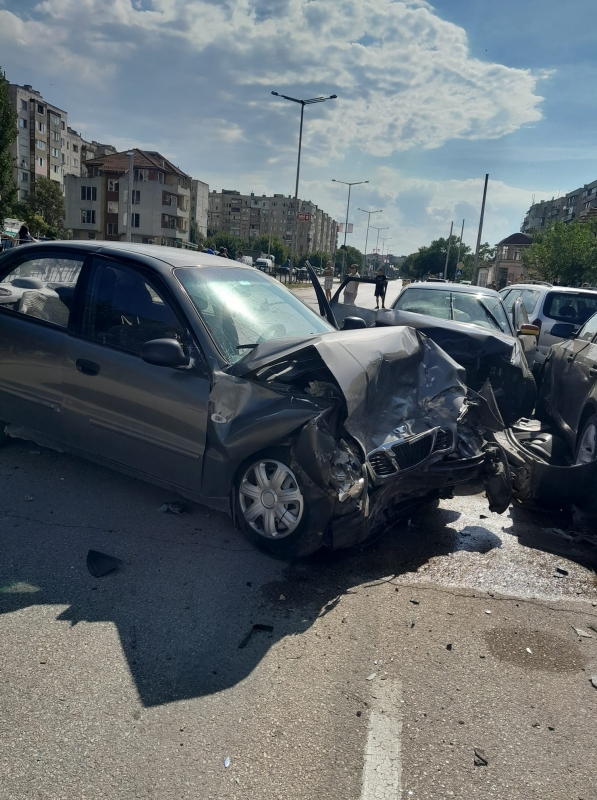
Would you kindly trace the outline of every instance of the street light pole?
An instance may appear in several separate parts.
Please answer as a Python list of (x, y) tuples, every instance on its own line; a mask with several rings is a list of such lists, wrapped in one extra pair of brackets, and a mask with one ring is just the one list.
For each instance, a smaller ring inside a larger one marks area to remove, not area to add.
[(471, 281), (472, 285), (476, 285), (478, 269), (478, 263), (481, 241), (485, 207), (489, 174), (486, 174), (485, 179), (480, 218), (479, 222), (478, 235), (474, 259), (472, 279)]
[(451, 241), (453, 229), (453, 222), (452, 220), (448, 242), (447, 252), (445, 265), (444, 270), (441, 277), (447, 278), (450, 249), (451, 247)]
[(364, 269), (367, 270), (367, 257), (368, 235), (370, 222), (370, 218), (371, 214), (378, 213), (382, 213), (384, 210), (367, 211), (363, 209), (359, 208), (357, 209), (361, 211), (368, 214), (368, 219), (366, 236), (366, 240), (364, 256)]
[(135, 152), (132, 150), (127, 152), (128, 160), (128, 179), (127, 202), (127, 221), (125, 235), (125, 241), (132, 242), (132, 197), (134, 182), (134, 158)]
[[(372, 226), (371, 227), (379, 232), (377, 234), (376, 248), (376, 252), (377, 256), (379, 255), (379, 233), (381, 230), (385, 230), (389, 229), (389, 226), (382, 227)], [(376, 262), (377, 263), (378, 263), (378, 259), (377, 257)]]
[[(460, 262), (460, 256), (463, 237), (463, 233), (465, 221), (464, 218), (462, 222), (461, 234), (458, 246), (457, 259), (457, 266)], [(458, 265), (457, 268), (458, 270)]]
[(294, 265), (294, 261), (296, 242), (296, 235), (298, 227), (298, 194), (300, 171), (300, 164), (302, 144), (302, 139), (304, 112), (305, 105), (320, 103), (330, 99), (336, 99), (338, 95), (333, 95), (326, 97), (320, 97), (303, 100), (280, 94), (272, 90), (272, 95), (300, 104), (301, 108), (298, 154), (296, 180), (294, 200), (295, 217), (292, 232), (290, 262), (290, 267), (289, 272), (292, 283), (292, 270)]
[(348, 186), (348, 195), (347, 206), (346, 219), (344, 227), (344, 245), (342, 261), (342, 271), (341, 278), (344, 277), (345, 269), (346, 247), (346, 242), (350, 201), (350, 195), (352, 186), (366, 183), (370, 182), (368, 180), (364, 181), (354, 182), (348, 182), (332, 179), (333, 182), (341, 183)]

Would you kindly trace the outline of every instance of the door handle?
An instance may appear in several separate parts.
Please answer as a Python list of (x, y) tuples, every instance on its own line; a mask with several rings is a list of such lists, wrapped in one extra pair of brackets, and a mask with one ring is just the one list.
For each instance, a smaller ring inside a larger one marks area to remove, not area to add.
[(100, 373), (100, 365), (95, 362), (84, 359), (76, 359), (76, 367), (78, 371), (84, 374), (94, 376)]
[(597, 377), (597, 365), (593, 365), (589, 370), (589, 376), (592, 377)]

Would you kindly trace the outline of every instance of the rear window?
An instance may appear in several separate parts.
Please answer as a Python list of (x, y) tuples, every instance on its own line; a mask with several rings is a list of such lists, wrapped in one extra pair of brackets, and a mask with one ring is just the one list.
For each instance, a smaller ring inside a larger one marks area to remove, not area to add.
[(597, 312), (597, 293), (580, 293), (560, 292), (554, 291), (548, 293), (545, 300), (544, 313), (548, 318), (563, 322), (569, 322), (575, 325), (583, 325), (593, 314)]

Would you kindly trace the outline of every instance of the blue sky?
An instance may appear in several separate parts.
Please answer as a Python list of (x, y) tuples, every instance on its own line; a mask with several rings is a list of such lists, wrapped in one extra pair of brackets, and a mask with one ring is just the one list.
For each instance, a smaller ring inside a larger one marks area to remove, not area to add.
[(366, 216), (355, 208), (384, 209), (376, 217), (393, 252), (404, 255), (448, 231), (452, 219), (457, 230), (465, 217), (465, 242), (474, 245), (484, 173), (491, 174), (483, 238), (493, 243), (517, 230), (533, 197), (543, 200), (597, 178), (595, 87), (597, 83), (595, 1), (581, 0), (566, 4), (552, 0), (439, 0), (432, 5), (420, 0), (43, 0), (0, 0), (0, 62), (10, 81), (33, 84), (50, 101), (68, 111), (70, 124), (88, 137), (113, 143), (120, 149), (137, 146), (160, 150), (187, 172), (218, 189), (291, 193), (294, 187), (299, 107), (271, 97), (271, 89), (302, 98), (335, 93), (339, 99), (307, 108), (300, 194), (343, 221), (347, 194), (332, 178), (348, 181), (369, 180), (369, 185), (354, 188), (350, 220), (356, 227), (348, 242), (363, 249)]

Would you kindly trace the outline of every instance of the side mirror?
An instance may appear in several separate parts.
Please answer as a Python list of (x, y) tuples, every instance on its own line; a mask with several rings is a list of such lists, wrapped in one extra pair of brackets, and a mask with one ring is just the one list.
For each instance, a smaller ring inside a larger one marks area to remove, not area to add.
[(366, 322), (363, 318), (350, 316), (345, 318), (343, 323), (342, 330), (350, 330), (366, 328), (367, 326)]
[(187, 366), (190, 360), (185, 354), (180, 344), (177, 340), (169, 338), (162, 338), (149, 341), (144, 344), (141, 349), (141, 357), (144, 362), (158, 366), (169, 367), (176, 367)]
[(540, 332), (540, 328), (535, 325), (526, 323), (521, 325), (519, 332), (518, 330), (518, 335), (533, 335), (539, 338)]
[(574, 338), (576, 326), (572, 323), (559, 322), (555, 324), (551, 329), (550, 333), (551, 335), (559, 338), (566, 339)]

